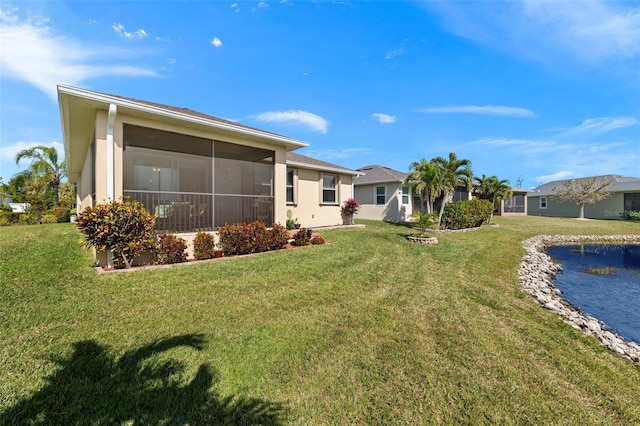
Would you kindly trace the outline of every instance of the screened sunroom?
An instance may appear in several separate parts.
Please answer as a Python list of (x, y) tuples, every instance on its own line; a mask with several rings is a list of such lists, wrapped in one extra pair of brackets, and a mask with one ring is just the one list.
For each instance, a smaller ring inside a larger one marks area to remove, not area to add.
[(202, 138), (124, 123), (123, 130), (123, 195), (140, 202), (155, 216), (158, 230), (179, 233), (183, 232), (208, 231), (226, 223), (246, 223), (259, 220), (270, 226), (274, 221), (274, 151), (250, 146)]

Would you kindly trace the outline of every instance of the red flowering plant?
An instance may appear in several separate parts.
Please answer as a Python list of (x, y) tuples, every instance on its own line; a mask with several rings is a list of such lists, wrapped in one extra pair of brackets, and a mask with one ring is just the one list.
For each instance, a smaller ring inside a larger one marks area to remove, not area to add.
[(348, 224), (353, 224), (353, 218), (354, 214), (358, 211), (361, 205), (359, 202), (354, 199), (350, 198), (351, 199), (347, 199), (341, 209), (342, 213), (347, 220)]

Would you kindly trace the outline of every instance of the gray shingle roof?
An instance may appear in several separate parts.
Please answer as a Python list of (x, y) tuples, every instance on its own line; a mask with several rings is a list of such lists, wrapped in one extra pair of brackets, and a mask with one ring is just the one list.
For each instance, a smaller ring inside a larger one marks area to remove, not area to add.
[(403, 182), (408, 174), (408, 173), (399, 171), (386, 167), (378, 165), (370, 165), (356, 169), (364, 174), (354, 179), (354, 185), (361, 185), (388, 182)]
[[(601, 177), (609, 179), (613, 182), (608, 188), (608, 191), (615, 192), (631, 192), (640, 191), (640, 178), (632, 177), (628, 177), (617, 175), (602, 175)], [(550, 182), (539, 186), (530, 191), (528, 195), (531, 196), (549, 196), (554, 194), (553, 188), (562, 188), (566, 184), (564, 183), (575, 179), (565, 179)]]
[(286, 156), (286, 160), (288, 165), (297, 165), (303, 167), (307, 167), (313, 169), (330, 171), (354, 175), (360, 174), (358, 172), (341, 166), (326, 162), (309, 157), (299, 154), (291, 152), (287, 152)]

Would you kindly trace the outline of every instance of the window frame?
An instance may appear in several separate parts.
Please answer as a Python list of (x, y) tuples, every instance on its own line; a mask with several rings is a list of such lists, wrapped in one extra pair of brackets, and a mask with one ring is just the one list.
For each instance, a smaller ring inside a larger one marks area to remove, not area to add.
[[(401, 205), (409, 205), (410, 203), (410, 194), (411, 192), (409, 187), (407, 186), (401, 186), (400, 192), (401, 200)], [(405, 192), (405, 188), (406, 190), (406, 195)], [(405, 200), (405, 196), (406, 198), (406, 203)]]
[[(376, 185), (378, 186), (374, 186), (374, 205), (377, 206), (385, 206), (387, 202), (387, 196), (386, 185)], [(382, 194), (378, 193), (378, 189), (382, 188), (383, 190)], [(379, 201), (379, 197), (383, 197), (383, 201), (381, 204)]]
[[(339, 192), (338, 190), (340, 183), (339, 175), (331, 173), (321, 173), (320, 183), (321, 191), (320, 197), (320, 201), (322, 205), (339, 205), (340, 201), (339, 200)], [(325, 187), (325, 177), (330, 177), (335, 178), (334, 183), (335, 181), (335, 185), (333, 188), (329, 187)], [(325, 197), (325, 191), (333, 191), (334, 195), (334, 199), (332, 202), (331, 200), (327, 201)]]
[[(286, 190), (286, 205), (297, 205), (297, 189), (298, 173), (297, 169), (287, 168), (286, 173), (286, 178), (285, 182)], [(289, 176), (291, 176), (291, 184), (289, 184)], [(289, 199), (289, 195), (291, 192), (291, 199)], [(288, 190), (291, 189), (291, 191)]]
[(545, 196), (541, 196), (539, 199), (539, 208), (542, 209), (547, 209), (548, 205), (548, 197)]

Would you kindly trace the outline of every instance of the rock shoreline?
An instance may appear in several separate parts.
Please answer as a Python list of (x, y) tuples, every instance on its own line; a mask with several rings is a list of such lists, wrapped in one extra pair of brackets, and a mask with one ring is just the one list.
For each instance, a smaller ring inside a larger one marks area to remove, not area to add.
[(633, 342), (627, 342), (624, 338), (609, 331), (603, 322), (593, 317), (584, 314), (562, 298), (560, 289), (555, 288), (553, 281), (557, 273), (562, 270), (561, 265), (553, 261), (546, 251), (550, 246), (586, 243), (635, 244), (640, 244), (640, 235), (611, 235), (607, 236), (587, 235), (578, 236), (540, 235), (523, 241), (522, 246), (526, 252), (521, 261), (518, 273), (519, 281), (525, 292), (531, 295), (544, 307), (555, 312), (573, 327), (597, 338), (606, 346), (624, 357), (635, 362), (640, 362), (640, 345)]

